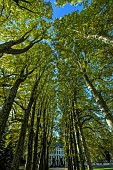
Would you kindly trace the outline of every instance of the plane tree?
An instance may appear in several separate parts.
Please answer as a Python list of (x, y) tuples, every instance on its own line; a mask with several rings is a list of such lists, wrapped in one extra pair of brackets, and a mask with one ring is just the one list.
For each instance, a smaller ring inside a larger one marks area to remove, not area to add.
[[(107, 90), (109, 91), (109, 95), (111, 95), (112, 87), (107, 84), (106, 80), (109, 80), (109, 84), (112, 84), (112, 74), (110, 68), (112, 63), (111, 58), (112, 54), (111, 49), (112, 51), (112, 27), (111, 8), (112, 10), (111, 0), (109, 3), (100, 1), (101, 2), (94, 1), (94, 3), (90, 4), (87, 8), (83, 9), (81, 13), (74, 12), (60, 19), (60, 20), (56, 19), (54, 24), (56, 31), (54, 42), (56, 48), (58, 52), (58, 55), (60, 55), (68, 61), (70, 57), (74, 63), (73, 65), (73, 69), (77, 67), (79, 72), (81, 73), (80, 76), (84, 81), (88, 89), (89, 89), (100, 108), (108, 125), (112, 129), (113, 127), (113, 123), (112, 108), (108, 106), (110, 106), (109, 98), (111, 100), (108, 95)], [(98, 22), (97, 27), (94, 25)], [(109, 8), (109, 11), (105, 10)], [(107, 22), (109, 19), (109, 23)], [(96, 5), (96, 10), (95, 8)], [(76, 73), (76, 68), (75, 71)]]
[[(80, 16), (76, 12), (65, 16), (65, 17), (55, 21), (55, 27), (56, 31), (53, 43), (57, 52), (56, 60), (56, 68), (58, 73), (57, 78), (58, 100), (59, 104), (59, 108), (64, 117), (65, 117), (62, 122), (68, 122), (63, 125), (63, 133), (66, 133), (64, 139), (66, 147), (67, 159), (69, 163), (69, 168), (71, 169), (72, 161), (76, 166), (77, 157), (73, 156), (73, 148), (75, 149), (76, 147), (71, 140), (75, 138), (72, 136), (72, 132), (77, 133), (82, 137), (81, 144), (82, 148), (80, 148), (81, 152), (79, 151), (81, 153), (78, 157), (84, 154), (84, 157), (80, 157), (82, 170), (84, 168), (84, 162), (86, 158), (90, 170), (91, 168), (92, 170), (90, 158), (92, 160), (96, 159), (96, 154), (102, 156), (103, 151), (97, 152), (98, 148), (96, 138), (100, 139), (99, 138), (98, 131), (96, 123), (100, 129), (107, 132), (103, 138), (106, 138), (106, 135), (110, 133), (109, 128), (106, 124), (105, 121), (106, 118), (102, 111), (98, 106), (100, 106), (100, 102), (95, 101), (95, 97), (94, 94), (86, 82), (84, 77), (87, 76), (91, 78), (91, 82), (95, 88), (96, 94), (101, 96), (99, 100), (103, 97), (107, 104), (110, 106), (111, 102), (108, 93), (111, 95), (112, 87), (110, 83), (112, 84), (112, 74), (109, 68), (112, 64), (112, 58), (108, 57), (108, 53), (105, 53), (105, 57), (101, 56), (103, 53), (103, 44), (99, 44), (99, 41), (93, 48), (93, 45), (79, 37), (79, 33), (75, 35), (71, 33), (70, 29), (68, 29), (74, 22), (77, 22), (77, 17), (73, 18), (71, 17), (75, 15), (79, 17)], [(76, 92), (77, 108), (75, 103), (75, 111), (73, 112), (72, 106), (73, 98), (73, 93)], [(93, 145), (91, 141), (95, 141), (95, 150), (94, 148), (95, 155), (95, 159), (92, 155), (90, 157), (89, 153), (91, 154)], [(86, 137), (89, 132), (94, 139)], [(79, 19), (78, 24), (76, 23), (76, 27), (79, 26)], [(96, 122), (94, 128), (93, 126), (93, 122)], [(72, 125), (74, 119), (75, 126)], [(112, 113), (112, 107), (109, 108)], [(77, 116), (73, 117), (75, 112)], [(96, 133), (97, 137), (92, 134)], [(109, 65), (105, 64), (109, 62)], [(109, 82), (105, 81), (109, 79)], [(95, 49), (98, 47), (100, 49)], [(79, 141), (75, 141), (79, 143)], [(111, 116), (112, 121), (112, 114)]]
[[(106, 140), (106, 142), (111, 141), (112, 141), (112, 136), (110, 133), (108, 128), (103, 120), (103, 116), (102, 115), (100, 116), (98, 112), (100, 111), (96, 105), (95, 104), (93, 105), (92, 101), (85, 96), (84, 89), (82, 88), (82, 84), (78, 84), (77, 80), (73, 81), (73, 85), (69, 81), (68, 77), (65, 74), (64, 79), (61, 79), (62, 75), (61, 73), (59, 80), (59, 89), (58, 93), (59, 103), (59, 109), (61, 113), (62, 116), (60, 120), (59, 126), (60, 126), (59, 130), (59, 134), (63, 140), (65, 144), (65, 152), (68, 164), (68, 168), (71, 169), (73, 168), (71, 166), (73, 163), (75, 168), (80, 169), (78, 161), (80, 161), (82, 170), (85, 169), (84, 164), (85, 160), (87, 162), (89, 169), (92, 169), (91, 165), (91, 161), (95, 161), (104, 160), (103, 154), (104, 150), (108, 150), (112, 147), (112, 143), (111, 145), (106, 147), (106, 144), (102, 141)], [(72, 99), (74, 95), (73, 91), (75, 91), (76, 89), (76, 101)], [(103, 150), (98, 148), (102, 147), (100, 146), (103, 146)], [(67, 77), (67, 81), (65, 81), (66, 79)], [(67, 69), (66, 67), (65, 70)]]

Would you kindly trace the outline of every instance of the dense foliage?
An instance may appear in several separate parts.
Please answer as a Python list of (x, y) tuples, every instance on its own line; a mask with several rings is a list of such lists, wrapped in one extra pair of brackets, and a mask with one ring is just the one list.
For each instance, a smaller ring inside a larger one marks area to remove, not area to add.
[(51, 144), (55, 141), (56, 133), (65, 146), (65, 153), (68, 164), (68, 170), (85, 170), (84, 162), (87, 162), (88, 169), (92, 170), (92, 166), (91, 162), (104, 161), (110, 161), (113, 155), (112, 151), (113, 143), (113, 110), (112, 106), (113, 100), (113, 63), (112, 58), (113, 54), (112, 50), (113, 46), (113, 16), (112, 18), (113, 5), (112, 0), (91, 0), (93, 1), (56, 0), (56, 5), (59, 6), (69, 3), (72, 5), (82, 4), (83, 10), (79, 13), (76, 11), (59, 19), (52, 20), (52, 6), (50, 2), (39, 0), (34, 1), (30, 0), (0, 0), (0, 30), (1, 34), (0, 51), (0, 136), (0, 166), (4, 170), (18, 170), (21, 163), (25, 162), (25, 170), (48, 170), (49, 152)]

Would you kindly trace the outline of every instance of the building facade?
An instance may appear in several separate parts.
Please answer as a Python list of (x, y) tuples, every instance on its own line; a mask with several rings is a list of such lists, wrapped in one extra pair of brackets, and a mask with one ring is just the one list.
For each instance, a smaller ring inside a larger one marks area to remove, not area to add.
[(52, 167), (65, 167), (67, 165), (64, 153), (63, 143), (62, 145), (60, 142), (56, 142), (51, 148), (50, 150), (49, 157), (49, 166)]

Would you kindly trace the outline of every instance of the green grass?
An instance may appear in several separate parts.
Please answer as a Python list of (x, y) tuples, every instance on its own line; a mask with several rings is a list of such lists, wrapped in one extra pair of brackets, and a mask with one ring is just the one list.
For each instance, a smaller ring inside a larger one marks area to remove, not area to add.
[(113, 170), (113, 168), (94, 168), (94, 170)]
[[(106, 168), (102, 167), (100, 168), (96, 167), (98, 168), (93, 168), (93, 170), (113, 170), (113, 168), (109, 167), (111, 168)], [(87, 167), (86, 170), (88, 170)]]
[[(113, 168), (93, 168), (93, 170), (113, 170)], [(64, 169), (67, 170), (67, 168)], [(87, 169), (86, 168), (86, 170), (87, 170)]]

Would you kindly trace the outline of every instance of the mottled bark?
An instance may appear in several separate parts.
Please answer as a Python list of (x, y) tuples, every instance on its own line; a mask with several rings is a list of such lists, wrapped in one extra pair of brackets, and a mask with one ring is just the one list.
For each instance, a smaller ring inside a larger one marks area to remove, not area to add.
[(92, 93), (95, 100), (100, 107), (102, 111), (106, 121), (111, 130), (113, 130), (113, 118), (112, 114), (111, 114), (109, 109), (101, 94), (101, 93), (98, 92), (95, 88), (92, 83), (89, 79), (89, 77), (85, 74), (83, 74), (85, 82), (88, 88)]
[(112, 37), (108, 36), (98, 35), (97, 34), (93, 35), (89, 34), (89, 35), (82, 34), (81, 32), (77, 30), (73, 30), (73, 32), (80, 33), (81, 33), (83, 38), (86, 39), (90, 40), (88, 39), (100, 41), (100, 44), (102, 42), (111, 46), (113, 46), (113, 37), (111, 36)]
[(100, 41), (106, 44), (113, 46), (113, 37), (108, 36), (110, 37), (99, 35), (90, 35), (86, 38), (91, 38), (91, 39)]

